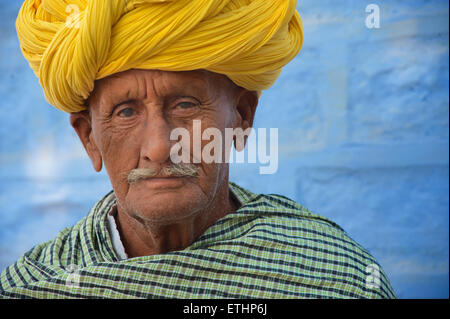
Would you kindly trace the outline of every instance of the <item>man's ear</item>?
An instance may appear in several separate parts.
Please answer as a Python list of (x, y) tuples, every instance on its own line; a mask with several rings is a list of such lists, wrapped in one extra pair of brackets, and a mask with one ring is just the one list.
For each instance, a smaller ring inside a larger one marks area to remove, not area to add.
[(96, 171), (100, 172), (102, 168), (102, 157), (100, 152), (98, 149), (93, 137), (92, 130), (91, 118), (89, 112), (86, 110), (79, 112), (70, 114), (70, 122), (80, 139), (87, 153), (91, 160), (93, 166)]
[[(259, 100), (258, 93), (254, 91), (250, 91), (241, 88), (237, 95), (236, 104), (236, 119), (235, 128), (240, 128), (244, 131), (247, 129), (252, 127), (257, 106)], [(239, 151), (241, 150), (237, 143), (235, 138), (234, 140), (235, 148)], [(244, 135), (244, 148), (247, 141), (248, 135)]]
[(257, 92), (253, 91), (249, 91), (244, 89), (241, 89), (237, 97), (236, 106), (236, 110), (240, 118), (240, 123), (237, 123), (237, 126), (242, 128), (244, 130), (248, 128), (253, 126), (253, 122), (255, 114), (259, 99)]

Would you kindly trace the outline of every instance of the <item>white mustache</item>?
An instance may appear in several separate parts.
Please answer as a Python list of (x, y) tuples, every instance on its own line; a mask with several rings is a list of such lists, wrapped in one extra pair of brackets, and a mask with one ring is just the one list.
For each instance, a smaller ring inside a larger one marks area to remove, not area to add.
[(173, 164), (158, 170), (149, 168), (140, 168), (131, 170), (127, 177), (128, 184), (135, 183), (141, 180), (157, 176), (162, 177), (169, 177), (173, 176), (180, 177), (194, 177), (198, 176), (199, 169), (196, 165), (188, 163), (181, 163), (177, 164)]

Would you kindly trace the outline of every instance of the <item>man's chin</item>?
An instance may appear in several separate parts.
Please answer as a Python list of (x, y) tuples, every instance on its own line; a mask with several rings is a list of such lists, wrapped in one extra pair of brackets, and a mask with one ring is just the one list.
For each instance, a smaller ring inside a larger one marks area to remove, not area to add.
[(156, 222), (158, 221), (181, 220), (191, 216), (201, 209), (207, 202), (204, 194), (191, 185), (179, 185), (175, 182), (168, 182), (164, 180), (160, 183), (161, 187), (155, 187), (160, 181), (152, 182), (150, 186), (146, 185), (135, 189), (130, 188), (126, 198), (126, 202), (124, 206), (127, 208), (128, 213), (144, 220)]

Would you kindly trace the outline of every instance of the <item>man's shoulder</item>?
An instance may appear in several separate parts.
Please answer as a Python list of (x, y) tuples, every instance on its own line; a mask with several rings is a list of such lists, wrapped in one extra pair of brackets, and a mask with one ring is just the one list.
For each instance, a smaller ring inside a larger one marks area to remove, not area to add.
[(230, 182), (230, 188), (235, 196), (240, 200), (243, 205), (241, 206), (240, 210), (250, 211), (255, 213), (260, 212), (262, 216), (264, 215), (281, 218), (300, 221), (325, 228), (335, 232), (345, 232), (342, 227), (330, 219), (311, 211), (297, 202), (283, 195), (277, 194), (261, 194), (253, 193), (234, 183)]
[(237, 187), (240, 192), (245, 192), (245, 196), (240, 199), (245, 201), (238, 211), (242, 214), (251, 214), (259, 218), (265, 222), (279, 226), (281, 231), (290, 233), (304, 239), (311, 239), (310, 244), (331, 245), (335, 248), (339, 248), (351, 250), (356, 250), (364, 255), (364, 257), (373, 260), (375, 259), (365, 249), (349, 236), (345, 230), (333, 220), (313, 212), (295, 201), (283, 195), (277, 194), (259, 194), (253, 193), (235, 184), (232, 185), (234, 192)]
[[(297, 202), (285, 196), (277, 194), (255, 194), (234, 184), (232, 188), (238, 187), (239, 192), (245, 193), (243, 198), (247, 200), (240, 209), (240, 214), (252, 214), (258, 220), (253, 227), (255, 231), (260, 224), (260, 237), (270, 237), (273, 242), (280, 241), (281, 245), (288, 250), (292, 248), (292, 254), (298, 255), (303, 260), (311, 265), (301, 273), (308, 273), (311, 277), (340, 282), (347, 282), (360, 287), (366, 297), (372, 298), (383, 297), (391, 298), (396, 296), (382, 268), (370, 252), (348, 235), (342, 227), (328, 218), (312, 212)], [(378, 283), (378, 289), (374, 292), (370, 287)], [(371, 283), (370, 280), (376, 280), (375, 284)]]
[(18, 260), (0, 272), (0, 297), (6, 297), (5, 292), (16, 287), (20, 287), (51, 278), (57, 274), (61, 268), (60, 259), (55, 262), (55, 252), (59, 252), (61, 256), (64, 252), (64, 244), (70, 235), (74, 226), (66, 228), (59, 232), (55, 238), (39, 244), (33, 247), (21, 255)]
[[(38, 282), (46, 281), (64, 274), (73, 268), (88, 264), (99, 257), (94, 248), (95, 243), (87, 239), (92, 236), (93, 231), (105, 242), (110, 240), (105, 231), (102, 232), (101, 223), (107, 217), (98, 214), (105, 205), (111, 205), (112, 201), (112, 193), (110, 192), (97, 202), (87, 215), (74, 225), (64, 228), (52, 239), (37, 245), (33, 247), (20, 256), (18, 260), (0, 272), (0, 297), (3, 291), (16, 287), (26, 286)], [(113, 255), (111, 250), (102, 253)]]

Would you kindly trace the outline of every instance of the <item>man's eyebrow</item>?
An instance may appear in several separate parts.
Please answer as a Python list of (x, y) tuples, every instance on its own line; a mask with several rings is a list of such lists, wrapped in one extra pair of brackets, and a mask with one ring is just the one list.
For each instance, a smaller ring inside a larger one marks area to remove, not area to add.
[(125, 96), (127, 100), (128, 99), (130, 98), (131, 89), (128, 89)]
[[(200, 77), (189, 78), (189, 81), (173, 86), (169, 88), (165, 88), (166, 92), (164, 95), (172, 97), (177, 96), (181, 96), (186, 97), (192, 95), (197, 98), (202, 98), (206, 97), (207, 88), (210, 85), (208, 79)], [(117, 104), (122, 103), (137, 97), (132, 92), (137, 91), (131, 87), (127, 87), (129, 88), (120, 89), (112, 92), (100, 98), (99, 104), (104, 107), (113, 107)], [(110, 75), (119, 80), (122, 79), (118, 76)]]
[(196, 94), (203, 95), (208, 91), (207, 89), (209, 86), (209, 81), (206, 79), (196, 78), (192, 78), (194, 79), (188, 79), (190, 80), (186, 83), (182, 85), (177, 86), (172, 89), (173, 93), (176, 94), (184, 95), (188, 92), (195, 92)]
[(120, 92), (115, 91), (107, 95), (103, 98), (101, 100), (101, 104), (114, 104), (123, 102), (129, 99), (130, 99), (131, 93), (131, 88), (128, 88), (125, 94), (119, 91)]

